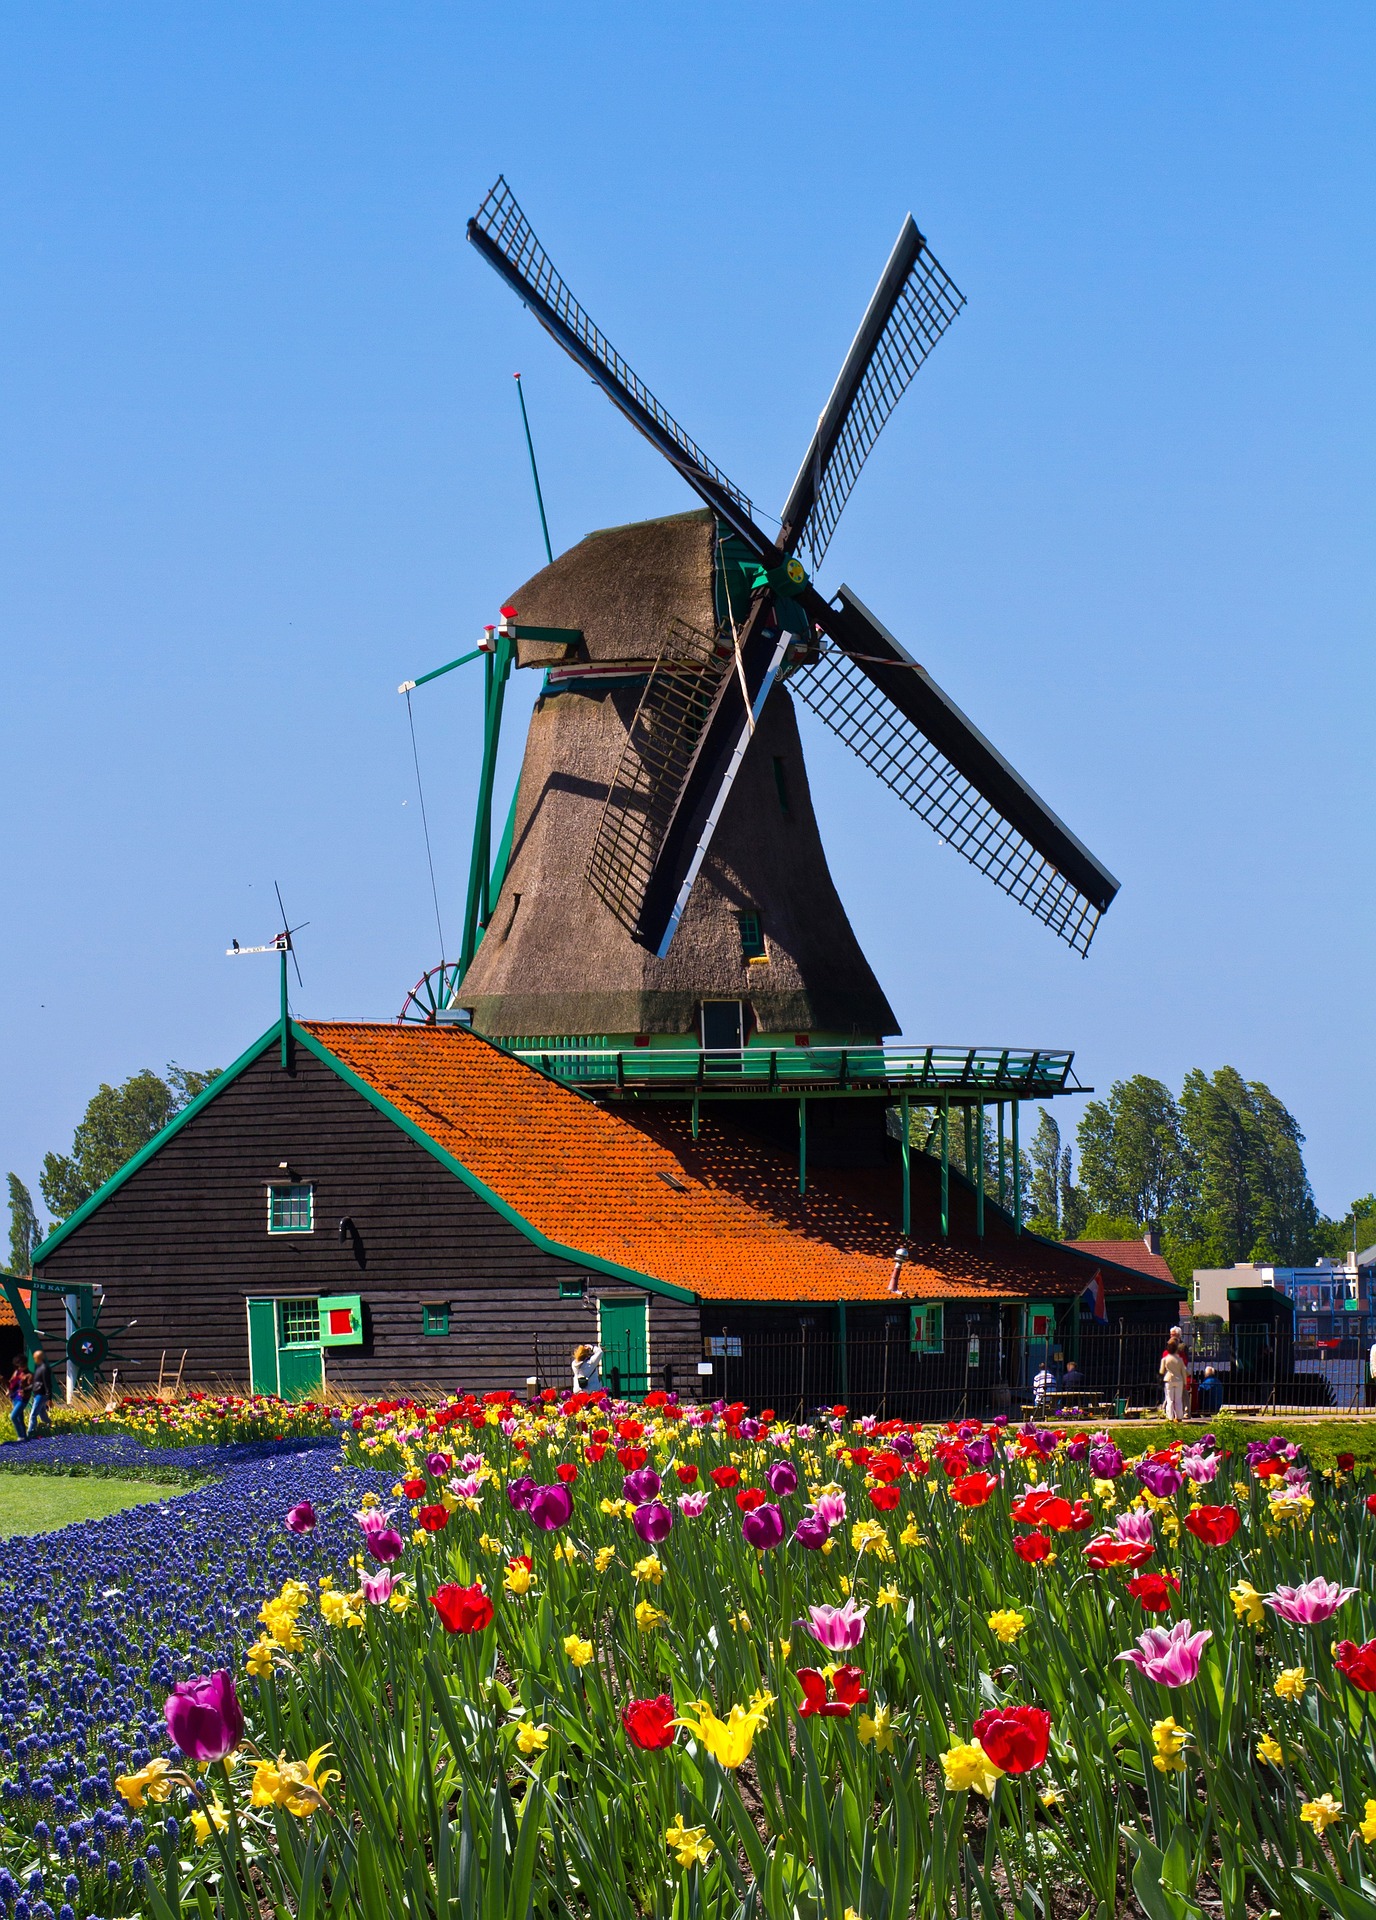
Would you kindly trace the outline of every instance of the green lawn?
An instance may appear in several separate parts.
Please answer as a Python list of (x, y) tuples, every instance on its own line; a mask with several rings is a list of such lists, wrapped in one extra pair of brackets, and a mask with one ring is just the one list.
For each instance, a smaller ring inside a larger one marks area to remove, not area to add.
[(0, 1473), (0, 1537), (49, 1531), (80, 1521), (97, 1518), (146, 1502), (159, 1500), (186, 1491), (182, 1485), (99, 1477), (73, 1477), (33, 1473)]

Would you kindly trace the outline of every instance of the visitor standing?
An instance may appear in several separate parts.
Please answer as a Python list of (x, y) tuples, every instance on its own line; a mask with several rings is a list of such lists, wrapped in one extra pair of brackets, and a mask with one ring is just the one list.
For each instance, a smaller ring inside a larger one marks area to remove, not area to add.
[(1172, 1329), (1159, 1365), (1159, 1371), (1164, 1387), (1164, 1414), (1167, 1420), (1178, 1421), (1184, 1419), (1184, 1397), (1187, 1378), (1187, 1367), (1178, 1330)]
[(573, 1350), (572, 1361), (573, 1388), (575, 1392), (596, 1393), (602, 1390), (600, 1367), (603, 1352), (600, 1344), (595, 1347), (582, 1342)]
[(1047, 1403), (1050, 1396), (1056, 1392), (1058, 1383), (1056, 1372), (1047, 1360), (1033, 1378), (1034, 1409), (1039, 1410)]
[(33, 1439), (40, 1419), (45, 1428), (50, 1428), (49, 1410), (53, 1391), (53, 1376), (42, 1349), (35, 1349), (33, 1357), (32, 1386), (32, 1397), (30, 1401), (27, 1426), (27, 1438)]
[(15, 1362), (14, 1368), (7, 1382), (11, 1403), (11, 1419), (18, 1439), (22, 1441), (26, 1437), (24, 1427), (24, 1408), (32, 1387), (32, 1377), (25, 1363), (22, 1350)]

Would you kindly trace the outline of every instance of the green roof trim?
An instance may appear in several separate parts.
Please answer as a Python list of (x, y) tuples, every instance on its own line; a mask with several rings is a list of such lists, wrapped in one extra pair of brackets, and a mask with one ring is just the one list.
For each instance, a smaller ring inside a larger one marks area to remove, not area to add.
[(224, 1070), (156, 1135), (140, 1149), (101, 1187), (59, 1225), (33, 1250), (32, 1259), (35, 1267), (160, 1150), (169, 1140), (202, 1111), (215, 1097), (235, 1080), (282, 1034), (279, 1020), (234, 1062)]
[(426, 1151), (540, 1250), (607, 1276), (681, 1302), (696, 1303), (697, 1294), (640, 1271), (625, 1267), (550, 1239), (394, 1105), (369, 1082), (362, 1078), (298, 1023), (292, 1022), (292, 1037), (329, 1068), (379, 1112)]

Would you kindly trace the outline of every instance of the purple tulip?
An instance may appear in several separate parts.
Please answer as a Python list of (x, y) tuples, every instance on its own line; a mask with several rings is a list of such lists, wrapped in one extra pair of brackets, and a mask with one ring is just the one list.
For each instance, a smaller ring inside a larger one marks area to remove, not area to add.
[(773, 1503), (765, 1503), (744, 1515), (742, 1525), (742, 1534), (747, 1544), (761, 1552), (778, 1547), (784, 1536), (784, 1523), (780, 1508)]
[(530, 1475), (521, 1475), (509, 1481), (506, 1488), (506, 1493), (511, 1506), (515, 1511), (529, 1511), (536, 1484)]
[(632, 1524), (639, 1538), (647, 1544), (658, 1544), (667, 1536), (673, 1526), (673, 1514), (669, 1506), (658, 1501), (638, 1505), (632, 1517)]
[(811, 1550), (819, 1550), (829, 1538), (830, 1530), (825, 1523), (814, 1514), (808, 1514), (798, 1521), (795, 1531), (794, 1538), (799, 1545)]
[(318, 1517), (313, 1506), (309, 1500), (304, 1500), (290, 1508), (285, 1517), (285, 1526), (295, 1534), (302, 1535), (310, 1532), (316, 1527)]
[(905, 1432), (899, 1432), (891, 1437), (889, 1444), (897, 1454), (906, 1461), (911, 1459), (915, 1452), (915, 1446), (911, 1436)]
[(768, 1470), (766, 1477), (769, 1485), (776, 1497), (782, 1498), (796, 1493), (799, 1484), (797, 1471), (790, 1461), (781, 1459), (774, 1462)]
[(647, 1466), (627, 1472), (623, 1481), (623, 1496), (634, 1505), (641, 1505), (654, 1499), (661, 1490), (661, 1478), (655, 1470)]
[(1149, 1679), (1169, 1687), (1178, 1687), (1193, 1682), (1198, 1674), (1204, 1645), (1212, 1638), (1212, 1629), (1195, 1630), (1187, 1617), (1168, 1630), (1151, 1627), (1139, 1636), (1138, 1647), (1115, 1656), (1118, 1660), (1131, 1662)]
[(1091, 1444), (1089, 1455), (1089, 1469), (1096, 1478), (1115, 1479), (1121, 1475), (1124, 1469), (1123, 1457), (1119, 1448), (1105, 1436), (1098, 1436)]
[(761, 1430), (759, 1421), (753, 1417), (748, 1416), (740, 1422), (740, 1430), (742, 1437), (748, 1441), (753, 1441), (758, 1438)]
[(392, 1527), (385, 1527), (368, 1529), (365, 1534), (365, 1549), (372, 1557), (385, 1564), (393, 1563), (401, 1556), (404, 1544), (400, 1533)]
[(177, 1683), (164, 1703), (164, 1715), (171, 1738), (187, 1759), (201, 1763), (220, 1761), (236, 1747), (244, 1732), (244, 1718), (229, 1671), (222, 1669), (194, 1680)]
[(433, 1478), (439, 1479), (448, 1473), (451, 1463), (451, 1456), (440, 1452), (432, 1452), (427, 1455), (425, 1464), (427, 1471)]
[(1167, 1497), (1178, 1491), (1183, 1483), (1183, 1477), (1179, 1470), (1168, 1463), (1145, 1459), (1138, 1462), (1135, 1470), (1140, 1483), (1156, 1497)]
[(1083, 1434), (1075, 1434), (1068, 1442), (1066, 1446), (1066, 1457), (1071, 1460), (1080, 1461), (1087, 1457), (1089, 1449), (1089, 1438)]
[(966, 1444), (965, 1450), (967, 1458), (972, 1468), (983, 1469), (991, 1465), (995, 1457), (995, 1451), (992, 1443), (986, 1435), (981, 1435)]
[(552, 1531), (566, 1524), (571, 1517), (573, 1502), (569, 1489), (561, 1484), (534, 1487), (528, 1502), (528, 1509), (533, 1525), (544, 1531)]

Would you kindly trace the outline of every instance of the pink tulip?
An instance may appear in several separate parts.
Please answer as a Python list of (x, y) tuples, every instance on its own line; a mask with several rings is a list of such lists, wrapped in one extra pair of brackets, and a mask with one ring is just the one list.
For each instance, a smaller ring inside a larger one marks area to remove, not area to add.
[(1282, 1586), (1264, 1596), (1265, 1601), (1280, 1618), (1297, 1625), (1313, 1625), (1327, 1620), (1358, 1590), (1354, 1587), (1344, 1587), (1317, 1576), (1297, 1587)]
[(864, 1635), (867, 1606), (856, 1607), (852, 1597), (848, 1597), (841, 1608), (824, 1605), (809, 1606), (809, 1621), (802, 1623), (817, 1641), (830, 1651), (837, 1652), (852, 1649), (859, 1645)]
[(362, 1576), (361, 1586), (365, 1599), (373, 1605), (384, 1605), (390, 1598), (394, 1589), (394, 1581), (390, 1571), (384, 1568), (381, 1572), (372, 1575), (366, 1574)]
[(1148, 1509), (1132, 1509), (1117, 1515), (1114, 1538), (1137, 1545), (1153, 1546), (1153, 1516)]
[(677, 1503), (685, 1518), (693, 1519), (701, 1516), (709, 1504), (710, 1494), (707, 1490), (683, 1495), (678, 1497)]
[(295, 1534), (302, 1535), (311, 1532), (317, 1525), (317, 1515), (310, 1501), (304, 1500), (290, 1508), (285, 1517), (285, 1526)]
[(244, 1718), (229, 1671), (218, 1670), (209, 1675), (176, 1684), (164, 1703), (164, 1715), (170, 1736), (187, 1759), (203, 1764), (222, 1760), (236, 1747), (244, 1732)]
[(1170, 1688), (1190, 1684), (1197, 1677), (1204, 1645), (1213, 1637), (1210, 1629), (1194, 1631), (1190, 1619), (1178, 1621), (1171, 1629), (1149, 1628), (1139, 1636), (1138, 1647), (1117, 1655), (1117, 1659), (1133, 1663), (1148, 1678)]

